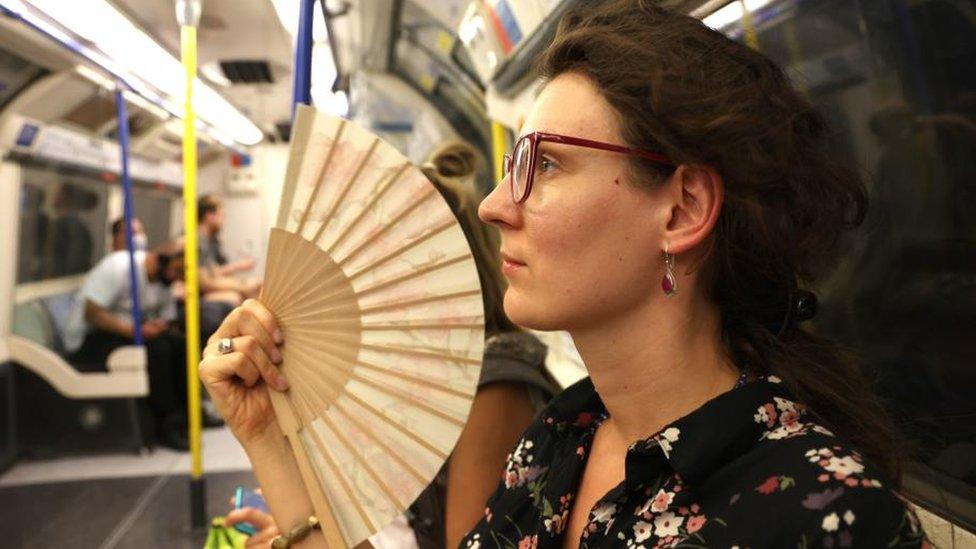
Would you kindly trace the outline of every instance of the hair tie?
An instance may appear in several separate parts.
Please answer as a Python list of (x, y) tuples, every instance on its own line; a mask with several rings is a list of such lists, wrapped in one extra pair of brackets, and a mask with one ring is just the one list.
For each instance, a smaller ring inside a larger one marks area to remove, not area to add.
[(782, 336), (788, 329), (797, 324), (814, 318), (818, 310), (818, 298), (814, 293), (807, 290), (797, 289), (789, 291), (787, 311), (776, 337)]

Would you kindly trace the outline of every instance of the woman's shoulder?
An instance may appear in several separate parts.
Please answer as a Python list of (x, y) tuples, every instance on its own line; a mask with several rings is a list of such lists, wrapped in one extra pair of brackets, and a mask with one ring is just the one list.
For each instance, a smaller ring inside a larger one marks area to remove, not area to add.
[(921, 546), (925, 536), (905, 499), (898, 494), (881, 469), (866, 458), (856, 446), (818, 422), (817, 417), (803, 404), (795, 400), (776, 378), (769, 377), (747, 385), (706, 409), (704, 413), (675, 424), (681, 432), (671, 444), (669, 459), (692, 489), (708, 501), (707, 506), (733, 530), (728, 532), (732, 537), (748, 532), (765, 544), (807, 547), (820, 546)]
[(796, 540), (800, 547), (827, 546), (841, 547), (875, 545), (906, 547), (926, 546), (925, 535), (911, 506), (891, 485), (880, 469), (867, 460), (857, 448), (812, 421), (805, 421), (788, 432), (778, 428), (767, 430), (759, 444), (742, 456), (734, 469), (740, 489), (732, 498), (729, 511), (741, 515), (763, 516), (781, 524), (783, 539)]

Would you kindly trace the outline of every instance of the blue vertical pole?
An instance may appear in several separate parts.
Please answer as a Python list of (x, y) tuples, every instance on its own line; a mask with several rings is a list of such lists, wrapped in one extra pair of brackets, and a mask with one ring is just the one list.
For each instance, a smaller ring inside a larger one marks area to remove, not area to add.
[(115, 95), (118, 123), (118, 129), (120, 148), (121, 172), (124, 196), (124, 212), (126, 243), (129, 260), (130, 287), (132, 307), (133, 338), (136, 345), (143, 345), (141, 330), (142, 323), (137, 271), (135, 262), (132, 225), (133, 209), (132, 184), (129, 171), (129, 131), (126, 107), (121, 88), (116, 88)]
[(311, 65), (313, 38), (313, 13), (314, 0), (301, 0), (300, 9), (299, 26), (296, 41), (293, 93), (292, 116), (293, 120), (298, 104), (311, 105)]

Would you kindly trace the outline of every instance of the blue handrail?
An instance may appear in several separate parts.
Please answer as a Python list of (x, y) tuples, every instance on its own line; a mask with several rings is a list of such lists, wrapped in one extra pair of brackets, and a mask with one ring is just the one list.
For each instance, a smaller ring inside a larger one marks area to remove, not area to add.
[(299, 27), (297, 31), (293, 88), (292, 118), (293, 120), (298, 104), (311, 105), (311, 65), (313, 38), (313, 12), (314, 0), (301, 0), (299, 22)]
[(120, 148), (121, 172), (124, 196), (124, 212), (126, 243), (129, 260), (130, 287), (132, 307), (133, 339), (136, 345), (143, 345), (143, 340), (141, 330), (142, 323), (137, 272), (135, 259), (132, 226), (133, 208), (132, 184), (129, 169), (129, 131), (127, 111), (121, 88), (116, 88), (115, 95), (118, 123), (118, 133)]

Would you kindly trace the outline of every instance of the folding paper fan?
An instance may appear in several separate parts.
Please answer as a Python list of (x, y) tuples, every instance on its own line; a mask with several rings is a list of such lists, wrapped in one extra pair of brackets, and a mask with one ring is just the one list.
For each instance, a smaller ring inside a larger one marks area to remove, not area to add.
[(292, 387), (286, 394), (271, 392), (274, 409), (299, 463), (303, 479), (331, 546), (354, 546), (392, 521), (426, 488), (453, 449), (469, 412), (481, 365), (484, 323), (480, 283), (468, 243), (448, 205), (424, 175), (391, 146), (352, 123), (300, 107), (293, 130), (291, 150), (277, 222), (271, 233), (261, 300), (275, 315), (285, 336), (281, 369)]

